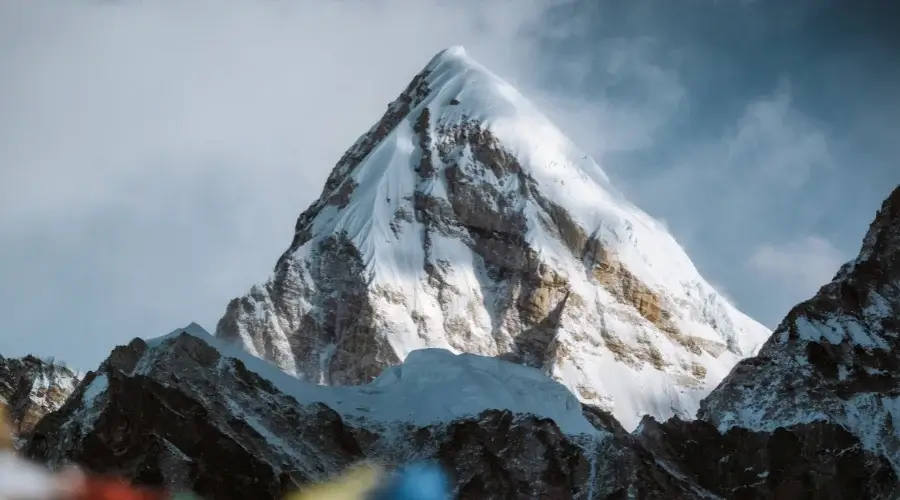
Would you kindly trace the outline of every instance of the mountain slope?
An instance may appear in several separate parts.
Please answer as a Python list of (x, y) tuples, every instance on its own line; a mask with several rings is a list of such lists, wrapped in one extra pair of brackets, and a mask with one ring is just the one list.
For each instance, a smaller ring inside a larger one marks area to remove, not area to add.
[(75, 388), (79, 381), (77, 374), (65, 367), (29, 355), (21, 358), (5, 358), (0, 355), (0, 405), (6, 406), (6, 412), (11, 420), (14, 432), (19, 435), (27, 435), (43, 416), (60, 408)]
[(536, 367), (563, 383), (582, 400), (612, 411), (625, 426), (633, 429), (643, 414), (693, 416), (700, 401), (740, 358), (753, 354), (770, 332), (731, 306), (699, 274), (685, 253), (663, 226), (622, 198), (598, 167), (512, 87), (469, 58), (458, 46), (439, 53), (392, 104), (379, 122), (356, 142), (336, 164), (320, 197), (298, 219), (293, 240), (269, 281), (230, 303), (216, 333), (304, 379), (323, 384), (351, 384), (369, 381), (416, 349), (432, 347), (499, 357)]
[(858, 257), (843, 266), (832, 281), (821, 288), (813, 298), (794, 307), (755, 357), (741, 361), (715, 391), (703, 402), (700, 417), (726, 429), (733, 426), (762, 430), (815, 421), (832, 422), (848, 428), (869, 449), (882, 453), (891, 460), (895, 468), (900, 468), (900, 190), (899, 186), (885, 201), (866, 234)]

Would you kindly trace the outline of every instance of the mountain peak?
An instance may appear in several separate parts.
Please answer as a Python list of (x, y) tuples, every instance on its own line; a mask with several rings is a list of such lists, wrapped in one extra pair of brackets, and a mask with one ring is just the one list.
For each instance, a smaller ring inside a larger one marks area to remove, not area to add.
[(323, 384), (366, 383), (419, 348), (438, 348), (502, 358), (537, 367), (563, 383), (586, 402), (608, 409), (627, 427), (636, 425), (642, 414), (691, 416), (700, 400), (741, 357), (752, 354), (770, 332), (729, 305), (702, 277), (666, 228), (628, 202), (611, 185), (599, 166), (513, 87), (454, 47), (439, 53), (389, 106), (385, 115), (344, 154), (330, 174), (321, 195), (297, 220), (293, 241), (277, 263), (272, 280), (229, 304), (216, 335), (242, 343), (249, 352), (270, 360), (289, 373)]
[(438, 52), (427, 65), (425, 69), (433, 69), (442, 64), (449, 63), (455, 63), (463, 65), (468, 65), (477, 64), (473, 59), (472, 60), (463, 46), (455, 45), (454, 46), (450, 46)]

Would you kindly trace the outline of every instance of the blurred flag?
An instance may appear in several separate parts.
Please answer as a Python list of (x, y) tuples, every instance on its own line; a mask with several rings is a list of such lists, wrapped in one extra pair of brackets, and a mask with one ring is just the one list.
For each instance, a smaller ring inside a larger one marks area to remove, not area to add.
[(352, 468), (347, 472), (331, 481), (313, 485), (288, 496), (284, 500), (450, 500), (449, 484), (443, 470), (435, 464), (427, 463), (415, 463), (390, 473), (372, 465), (363, 465)]
[(284, 500), (366, 500), (366, 494), (377, 486), (382, 472), (380, 468), (368, 464), (353, 467), (342, 475), (331, 481), (317, 484), (306, 487), (300, 491), (286, 496)]

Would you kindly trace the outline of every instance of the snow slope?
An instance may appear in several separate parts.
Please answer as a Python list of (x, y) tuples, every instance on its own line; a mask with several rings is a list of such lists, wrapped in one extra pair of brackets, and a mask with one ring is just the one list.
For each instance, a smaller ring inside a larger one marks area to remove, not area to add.
[(285, 371), (320, 384), (364, 383), (418, 350), (432, 348), (502, 357), (538, 367), (565, 385), (582, 400), (610, 410), (626, 428), (633, 429), (643, 415), (693, 417), (700, 401), (741, 358), (754, 354), (771, 332), (733, 307), (706, 282), (666, 228), (623, 198), (599, 167), (515, 89), (470, 58), (460, 46), (439, 53), (390, 107), (384, 117), (355, 143), (336, 166), (320, 198), (298, 219), (294, 240), (269, 281), (232, 302), (216, 329), (219, 337), (241, 343), (248, 352), (272, 361)]
[[(407, 357), (403, 364), (391, 367), (369, 384), (360, 386), (328, 387), (299, 380), (234, 345), (215, 338), (195, 323), (167, 335), (146, 341), (150, 349), (134, 371), (134, 375), (145, 375), (153, 368), (158, 356), (166, 356), (169, 352), (162, 344), (183, 334), (194, 336), (213, 347), (225, 358), (240, 360), (246, 368), (270, 382), (281, 392), (296, 399), (300, 404), (323, 403), (334, 409), (346, 418), (363, 420), (369, 423), (409, 423), (423, 426), (431, 424), (447, 423), (462, 418), (475, 416), (487, 409), (506, 409), (519, 414), (529, 414), (554, 420), (564, 433), (595, 435), (599, 432), (583, 417), (581, 403), (563, 386), (533, 369), (492, 358), (468, 354), (456, 354), (440, 349), (419, 350)], [(104, 383), (99, 376), (93, 384), (100, 384), (100, 389), (87, 388), (84, 398), (91, 399), (101, 392)]]

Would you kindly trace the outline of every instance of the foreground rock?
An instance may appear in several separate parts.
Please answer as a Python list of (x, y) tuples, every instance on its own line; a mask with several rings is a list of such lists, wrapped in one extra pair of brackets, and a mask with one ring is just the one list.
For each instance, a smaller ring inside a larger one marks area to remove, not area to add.
[(77, 374), (66, 367), (30, 355), (20, 358), (6, 358), (0, 355), (0, 405), (4, 405), (15, 434), (23, 437), (28, 435), (42, 417), (60, 408), (75, 388), (79, 381)]
[(900, 188), (896, 188), (883, 204), (865, 236), (859, 255), (840, 269), (832, 282), (824, 285), (813, 298), (794, 307), (756, 356), (741, 362), (702, 405), (700, 416), (723, 430), (735, 426), (764, 431), (814, 422), (830, 422), (841, 426), (860, 439), (865, 448), (887, 457), (896, 468), (900, 467)]
[(807, 499), (890, 499), (900, 496), (896, 475), (888, 460), (865, 450), (858, 439), (841, 426), (824, 422), (818, 422), (776, 429), (772, 432), (755, 432), (733, 427), (722, 435), (714, 426), (702, 421), (685, 422), (673, 419), (661, 425), (648, 417), (642, 424), (638, 439), (657, 459), (697, 486), (726, 499), (760, 499), (764, 498)]

